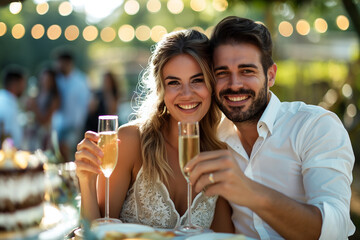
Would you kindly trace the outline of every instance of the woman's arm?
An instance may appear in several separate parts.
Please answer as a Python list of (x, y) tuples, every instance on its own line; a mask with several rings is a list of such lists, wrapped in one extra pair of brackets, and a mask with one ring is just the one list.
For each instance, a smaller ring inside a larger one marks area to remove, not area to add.
[(225, 199), (220, 196), (219, 196), (217, 201), (216, 206), (214, 217), (211, 227), (212, 230), (216, 232), (225, 232), (234, 233), (234, 226), (231, 219), (232, 213), (232, 209), (230, 205)]

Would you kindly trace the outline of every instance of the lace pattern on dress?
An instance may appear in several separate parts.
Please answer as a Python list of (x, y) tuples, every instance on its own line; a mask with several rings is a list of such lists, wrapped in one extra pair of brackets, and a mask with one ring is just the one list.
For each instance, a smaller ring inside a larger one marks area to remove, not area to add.
[[(187, 210), (181, 218), (175, 207), (174, 203), (171, 199), (166, 187), (158, 178), (155, 183), (150, 182), (150, 180), (144, 176), (141, 168), (133, 185), (127, 193), (120, 215), (120, 219), (124, 222), (145, 224), (157, 228), (164, 228), (169, 229), (174, 228), (180, 224), (180, 221), (183, 225), (187, 219)], [(217, 197), (218, 196), (206, 197), (201, 191), (195, 198), (192, 205), (192, 223), (206, 228), (210, 227), (213, 219)]]

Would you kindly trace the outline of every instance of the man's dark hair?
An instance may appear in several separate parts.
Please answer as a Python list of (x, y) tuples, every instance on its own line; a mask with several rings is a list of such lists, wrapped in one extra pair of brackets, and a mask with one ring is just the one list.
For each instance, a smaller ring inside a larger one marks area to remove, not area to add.
[(61, 50), (63, 51), (59, 51), (57, 54), (57, 58), (58, 60), (73, 61), (74, 59), (74, 57), (72, 53), (68, 50)]
[(212, 53), (214, 52), (215, 48), (221, 45), (226, 44), (234, 44), (247, 43), (252, 44), (258, 47), (261, 53), (261, 60), (262, 66), (266, 75), (268, 69), (274, 62), (272, 58), (272, 42), (271, 35), (267, 28), (263, 25), (257, 23), (250, 19), (243, 18), (234, 16), (230, 16), (225, 18), (217, 24), (213, 32), (210, 40)]
[(3, 86), (4, 88), (8, 88), (11, 84), (15, 83), (15, 84), (19, 82), (24, 79), (25, 75), (24, 71), (19, 67), (7, 67), (9, 68), (5, 69), (3, 77)]

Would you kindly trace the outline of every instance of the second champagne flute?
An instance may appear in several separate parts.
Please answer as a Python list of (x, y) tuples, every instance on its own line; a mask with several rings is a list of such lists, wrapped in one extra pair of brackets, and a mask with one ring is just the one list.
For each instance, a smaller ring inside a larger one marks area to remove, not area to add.
[(187, 212), (188, 213), (187, 220), (185, 224), (180, 226), (175, 231), (186, 234), (193, 234), (205, 231), (202, 227), (192, 224), (191, 219), (192, 192), (192, 187), (190, 183), (188, 174), (184, 172), (184, 166), (194, 157), (200, 153), (199, 125), (198, 122), (178, 122), (179, 136), (179, 141), (178, 139), (179, 147), (178, 149), (179, 153), (179, 160), (180, 168), (187, 182), (187, 186), (188, 190), (187, 195), (187, 203), (188, 207)]
[(110, 218), (109, 215), (109, 178), (113, 171), (117, 163), (118, 155), (117, 131), (118, 129), (118, 116), (114, 115), (103, 115), (99, 117), (98, 128), (98, 132), (100, 136), (98, 143), (99, 147), (103, 150), (104, 156), (101, 160), (101, 164), (100, 167), (104, 175), (106, 180), (105, 199), (105, 217), (94, 220), (94, 224), (115, 223), (121, 223), (120, 219)]

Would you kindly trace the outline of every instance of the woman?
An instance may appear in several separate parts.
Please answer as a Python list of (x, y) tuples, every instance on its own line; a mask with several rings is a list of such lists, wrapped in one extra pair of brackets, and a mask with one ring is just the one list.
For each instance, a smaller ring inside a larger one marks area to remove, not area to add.
[[(118, 162), (116, 167), (110, 178), (110, 217), (119, 218), (124, 222), (140, 223), (159, 228), (173, 228), (185, 222), (187, 206), (187, 184), (181, 172), (178, 161), (178, 131), (177, 122), (182, 121), (200, 121), (200, 147), (202, 151), (226, 148), (226, 146), (216, 138), (216, 128), (219, 122), (220, 114), (211, 97), (215, 81), (209, 65), (210, 58), (209, 43), (206, 36), (194, 30), (184, 30), (170, 34), (158, 43), (153, 53), (148, 67), (143, 77), (143, 84), (145, 95), (137, 112), (137, 119), (119, 128), (118, 136), (120, 140)], [(89, 220), (93, 220), (103, 215), (105, 202), (104, 177), (100, 173), (99, 164), (102, 154), (96, 143), (99, 138), (98, 134), (91, 132), (86, 132), (85, 139), (78, 144), (78, 150), (75, 156), (82, 197), (82, 216)], [(192, 207), (192, 222), (203, 227), (212, 229), (221, 232), (233, 232), (233, 227), (230, 216), (231, 212), (229, 205), (221, 198), (214, 197), (208, 198), (202, 192), (195, 196)], [(100, 178), (96, 187), (97, 175)]]

